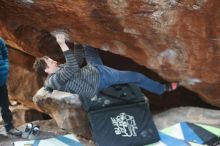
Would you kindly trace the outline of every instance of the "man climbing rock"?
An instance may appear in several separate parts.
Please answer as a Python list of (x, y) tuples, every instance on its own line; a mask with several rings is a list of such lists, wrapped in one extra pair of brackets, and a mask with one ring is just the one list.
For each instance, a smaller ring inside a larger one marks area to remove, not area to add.
[[(131, 71), (122, 71), (118, 70), (105, 66), (100, 58), (96, 49), (90, 46), (86, 45), (78, 45), (75, 48), (75, 54), (73, 55), (72, 51), (68, 47), (65, 42), (65, 38), (63, 34), (56, 35), (56, 39), (58, 43), (62, 50), (66, 60), (66, 63), (58, 66), (57, 62), (46, 56), (39, 58), (37, 58), (33, 66), (35, 70), (39, 76), (48, 76), (45, 82), (45, 86), (57, 90), (64, 91), (78, 94), (84, 97), (92, 97), (96, 95), (100, 90), (110, 87), (111, 85), (131, 83), (135, 84), (141, 88), (149, 91), (156, 94), (160, 95), (167, 91), (173, 91), (178, 87), (178, 83), (175, 82), (167, 84), (161, 84), (152, 80), (140, 73)], [(86, 60), (87, 65), (81, 68), (79, 67), (84, 55)]]
[(4, 126), (6, 130), (7, 134), (13, 135), (16, 136), (21, 136), (22, 134), (22, 132), (15, 128), (14, 127), (12, 123), (12, 114), (9, 108), (9, 103), (7, 87), (6, 83), (8, 75), (9, 70), (8, 57), (8, 51), (6, 46), (2, 38), (0, 36), (0, 104), (1, 114), (4, 122)]

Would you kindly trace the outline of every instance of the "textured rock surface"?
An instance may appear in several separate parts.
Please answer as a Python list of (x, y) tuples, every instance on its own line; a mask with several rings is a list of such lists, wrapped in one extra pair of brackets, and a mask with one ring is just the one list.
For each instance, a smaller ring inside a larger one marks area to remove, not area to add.
[(187, 88), (196, 92), (207, 102), (213, 105), (220, 107), (220, 90), (218, 90), (220, 86), (220, 53), (220, 29), (219, 25), (220, 19), (220, 0), (132, 0), (128, 1), (124, 0), (84, 0), (86, 1), (77, 0), (72, 1), (58, 0), (50, 1), (44, 0), (37, 1), (33, 0), (0, 0), (0, 31), (10, 46), (23, 51), (34, 56), (49, 54), (53, 59), (60, 59), (62, 55), (50, 32), (64, 31), (69, 34), (70, 41), (76, 41), (89, 44), (93, 46), (131, 58), (138, 63), (143, 65), (153, 70), (166, 80), (179, 80)]
[(15, 100), (21, 103), (27, 107), (33, 108), (39, 110), (41, 110), (34, 104), (33, 103), (32, 98), (33, 96), (40, 87), (40, 84), (37, 79), (35, 74), (32, 69), (32, 65), (34, 61), (34, 57), (20, 51), (10, 48), (9, 50), (10, 70), (8, 82), (8, 86), (9, 94), (10, 99)]
[(154, 118), (153, 116), (156, 125), (158, 129), (163, 129), (167, 127), (171, 126), (177, 123), (186, 121), (194, 123), (197, 123), (211, 125), (220, 128), (220, 114), (219, 110), (212, 110), (204, 108), (190, 107), (182, 107), (178, 108), (173, 108), (161, 113), (154, 115)]
[(85, 112), (82, 108), (81, 106), (81, 102), (79, 99), (78, 95), (59, 91), (55, 90), (51, 93), (48, 92), (43, 89), (45, 88), (41, 88), (36, 94), (33, 99), (36, 104), (46, 113), (50, 115), (56, 122), (59, 127), (68, 131), (71, 131), (76, 135), (82, 136), (86, 138), (90, 138), (91, 140), (91, 133), (90, 135), (89, 125), (86, 113)]

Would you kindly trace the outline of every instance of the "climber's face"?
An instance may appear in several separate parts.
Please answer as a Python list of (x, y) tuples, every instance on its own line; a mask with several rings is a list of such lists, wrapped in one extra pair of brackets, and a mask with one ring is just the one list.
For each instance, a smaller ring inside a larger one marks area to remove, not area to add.
[(52, 59), (48, 57), (49, 58), (44, 58), (45, 62), (46, 62), (47, 66), (45, 70), (46, 73), (49, 74), (55, 73), (59, 68), (57, 64), (57, 61), (55, 61)]

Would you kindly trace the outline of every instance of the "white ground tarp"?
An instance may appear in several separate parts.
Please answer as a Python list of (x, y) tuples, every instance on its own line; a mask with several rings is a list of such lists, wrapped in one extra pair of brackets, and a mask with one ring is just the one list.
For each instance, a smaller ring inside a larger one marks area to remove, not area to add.
[(71, 134), (66, 135), (58, 136), (57, 137), (46, 139), (40, 140), (36, 140), (20, 141), (14, 142), (14, 146), (83, 146), (75, 136)]

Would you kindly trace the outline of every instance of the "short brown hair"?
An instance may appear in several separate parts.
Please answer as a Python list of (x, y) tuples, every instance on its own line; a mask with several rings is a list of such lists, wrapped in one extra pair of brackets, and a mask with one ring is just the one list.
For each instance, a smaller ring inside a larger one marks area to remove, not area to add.
[(50, 57), (46, 56), (42, 56), (44, 57), (36, 58), (36, 59), (33, 65), (33, 67), (35, 71), (38, 75), (39, 76), (43, 77), (47, 76), (47, 72), (46, 74), (45, 70), (47, 67), (47, 63), (46, 65), (45, 59), (48, 59)]

